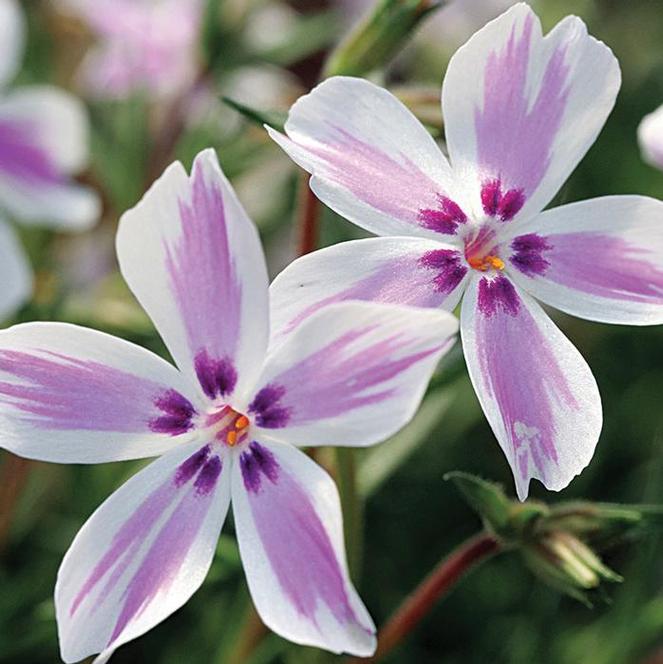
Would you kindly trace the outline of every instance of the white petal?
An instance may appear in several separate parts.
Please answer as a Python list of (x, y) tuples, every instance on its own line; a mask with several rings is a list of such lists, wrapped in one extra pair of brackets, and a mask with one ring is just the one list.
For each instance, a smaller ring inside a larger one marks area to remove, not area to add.
[(12, 80), (19, 68), (24, 49), (25, 35), (25, 20), (16, 0), (0, 0), (0, 88)]
[(154, 456), (179, 445), (190, 437), (197, 404), (187, 394), (187, 383), (174, 367), (143, 348), (103, 333), (64, 323), (26, 323), (0, 332), (0, 445), (21, 456), (63, 463), (93, 463)]
[(344, 652), (360, 656), (369, 656), (376, 650), (375, 626), (350, 581), (345, 558), (340, 502), (336, 488), (330, 477), (305, 454), (287, 444), (254, 442), (233, 467), (232, 488), (233, 510), (240, 551), (252, 599), (261, 618), (270, 629), (295, 643), (320, 647), (336, 653)]
[(644, 117), (638, 127), (637, 134), (640, 147), (643, 157), (650, 164), (660, 169), (663, 169), (663, 105)]
[(540, 300), (573, 315), (602, 322), (638, 325), (663, 324), (663, 202), (640, 196), (610, 196), (557, 207), (543, 213), (521, 229), (522, 233), (511, 240), (503, 254), (511, 253), (508, 264), (514, 280)]
[(461, 253), (452, 246), (421, 238), (394, 237), (367, 239), (345, 242), (308, 254), (294, 261), (276, 278), (270, 287), (270, 317), (273, 341), (291, 331), (312, 314), (330, 304), (347, 300), (361, 300), (453, 310), (458, 303), (467, 280), (468, 269)]
[(327, 306), (309, 318), (270, 352), (253, 397), (245, 410), (265, 435), (298, 445), (370, 445), (385, 439), (406, 424), (415, 413), (438, 359), (452, 346), (458, 323), (452, 315), (445, 311), (365, 302), (344, 302)]
[(464, 352), (471, 380), (485, 414), (512, 468), (519, 497), (523, 500), (527, 497), (530, 478), (538, 478), (548, 489), (561, 490), (586, 467), (593, 455), (602, 425), (602, 413), (599, 392), (590, 369), (578, 351), (560, 331), (536, 302), (513, 286), (505, 275), (493, 279), (483, 276), (475, 279), (469, 286), (462, 303), (461, 330)]
[(45, 86), (34, 86), (16, 90), (0, 101), (0, 204), (24, 221), (46, 223), (60, 227), (80, 230), (88, 227), (96, 221), (100, 213), (100, 203), (97, 195), (88, 188), (76, 184), (67, 177), (84, 167), (88, 157), (88, 123), (84, 107), (76, 98), (56, 88)]
[(433, 223), (437, 209), (443, 214), (445, 205), (451, 218), (449, 232), (463, 222), (460, 201), (455, 201), (451, 172), (445, 158), (428, 132), (406, 107), (389, 92), (365, 80), (347, 77), (334, 77), (323, 82), (293, 105), (285, 126), (286, 136), (268, 128), (270, 135), (300, 166), (312, 174), (311, 187), (321, 200), (337, 212), (366, 229), (380, 235), (426, 235), (433, 237), (440, 234), (427, 228), (427, 211)]
[(2, 287), (0, 291), (0, 320), (3, 320), (19, 308), (22, 304), (28, 300), (32, 292), (33, 282), (32, 271), (24, 251), (16, 235), (9, 225), (0, 218), (0, 283)]
[(450, 62), (443, 86), (443, 111), (448, 149), (453, 167), (467, 184), (466, 196), (471, 197), (474, 214), (488, 213), (506, 220), (516, 217), (525, 218), (541, 210), (555, 194), (596, 138), (614, 104), (620, 83), (619, 64), (608, 47), (587, 34), (585, 24), (577, 17), (567, 16), (543, 39), (539, 19), (525, 3), (519, 3), (480, 30), (455, 54)]
[(133, 292), (151, 317), (179, 367), (208, 398), (227, 397), (234, 391), (238, 393), (253, 383), (263, 361), (268, 337), (268, 281), (265, 263), (257, 230), (247, 216), (220, 168), (214, 151), (206, 150), (196, 157), (190, 178), (179, 162), (172, 164), (152, 187), (137, 206), (122, 216), (117, 240), (118, 257), (122, 273)]
[(93, 654), (102, 653), (102, 662), (119, 646), (145, 633), (184, 604), (202, 583), (210, 567), (230, 501), (230, 471), (214, 450), (196, 443), (178, 447), (135, 475), (101, 505), (77, 534), (60, 567), (55, 592), (56, 611), (62, 659), (66, 662), (76, 662)]

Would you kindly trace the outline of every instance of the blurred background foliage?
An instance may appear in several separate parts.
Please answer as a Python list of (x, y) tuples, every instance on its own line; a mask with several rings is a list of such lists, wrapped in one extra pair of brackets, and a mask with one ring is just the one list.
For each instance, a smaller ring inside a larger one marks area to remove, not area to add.
[[(97, 228), (83, 235), (67, 236), (32, 228), (21, 231), (38, 276), (34, 301), (18, 314), (17, 320), (62, 319), (106, 330), (166, 354), (164, 347), (118, 275), (112, 244), (117, 220), (175, 155), (188, 166), (197, 150), (212, 145), (263, 236), (272, 275), (296, 256), (296, 208), (303, 177), (260, 127), (222, 103), (222, 96), (278, 117), (318, 79), (326, 55), (368, 5), (360, 0), (213, 0), (208, 3), (200, 41), (199, 77), (178, 99), (156, 102), (140, 95), (119, 102), (90, 101), (92, 162), (82, 179), (98, 188), (104, 199), (104, 216)], [(626, 581), (609, 589), (609, 600), (591, 609), (537, 582), (515, 555), (501, 554), (473, 573), (423, 621), (410, 638), (384, 661), (393, 663), (654, 664), (663, 662), (663, 543), (654, 536), (612, 549), (605, 559)], [(457, 468), (512, 486), (510, 470), (479, 408), (458, 352), (445, 362), (415, 420), (391, 441), (356, 455), (359, 492), (365, 500), (363, 542), (351, 542), (357, 585), (378, 626), (440, 558), (481, 526), (477, 518), (443, 474)], [(75, 533), (96, 507), (141, 465), (133, 462), (88, 467), (19, 462), (2, 453), (0, 465), (0, 664), (44, 664), (59, 661), (52, 595), (57, 567)], [(564, 499), (663, 504), (663, 330), (607, 326), (553, 314), (592, 367), (602, 392), (606, 423), (593, 463), (564, 493)], [(617, 104), (601, 136), (560, 193), (557, 203), (619, 193), (639, 193), (663, 198), (663, 174), (642, 163), (636, 142), (636, 127), (643, 115), (663, 103), (663, 3), (659, 0), (540, 0), (535, 6), (547, 30), (568, 12), (582, 16), (592, 34), (611, 45), (622, 65), (623, 83)], [(145, 636), (119, 649), (114, 663), (318, 664), (343, 658), (290, 644), (262, 629), (253, 615), (229, 518), (208, 581), (180, 611)], [(396, 90), (438, 137), (443, 135), (438, 90), (451, 52), (477, 28), (510, 2), (459, 0), (429, 17), (399, 58), (371, 78)], [(92, 39), (83, 24), (58, 12), (52, 0), (25, 0), (29, 29), (27, 52), (17, 84), (49, 81), (76, 90), (75, 70)], [(321, 246), (361, 236), (360, 230), (325, 209), (321, 222)], [(532, 494), (551, 503), (560, 499), (535, 485)]]

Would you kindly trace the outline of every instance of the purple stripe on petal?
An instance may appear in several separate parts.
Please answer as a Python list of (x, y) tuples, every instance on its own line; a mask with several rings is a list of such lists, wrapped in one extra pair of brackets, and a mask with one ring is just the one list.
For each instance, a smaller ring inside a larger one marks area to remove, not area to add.
[(283, 391), (277, 406), (288, 411), (288, 425), (300, 425), (314, 420), (333, 417), (361, 407), (381, 402), (392, 396), (394, 389), (385, 385), (392, 379), (416, 363), (437, 351), (437, 347), (409, 354), (406, 348), (417, 339), (399, 334), (373, 342), (367, 342), (363, 339), (376, 329), (369, 326), (345, 334), (297, 363), (274, 378), (272, 385), (278, 385)]
[(459, 225), (467, 223), (467, 217), (459, 205), (446, 196), (438, 195), (439, 206), (434, 209), (424, 209), (420, 210), (419, 215), (420, 222), (423, 227), (444, 234), (455, 235)]
[(478, 308), (484, 316), (489, 318), (501, 312), (507, 315), (514, 317), (518, 316), (521, 305), (520, 299), (513, 285), (509, 279), (501, 275), (494, 278), (482, 278), (479, 283), (478, 292)]
[(550, 265), (544, 254), (552, 248), (548, 239), (535, 233), (525, 234), (527, 235), (518, 236), (512, 241), (510, 246), (513, 253), (509, 260), (519, 271), (528, 276), (544, 275)]
[[(178, 394), (152, 381), (100, 363), (46, 351), (34, 350), (36, 354), (18, 351), (0, 350), (0, 371), (12, 377), (13, 382), (0, 381), (0, 397), (24, 414), (23, 420), (36, 427), (60, 430), (92, 430), (131, 433), (151, 430), (175, 434), (175, 420), (184, 425), (182, 411), (175, 412), (177, 402), (181, 407), (185, 400), (180, 394), (175, 401), (169, 401), (168, 395)], [(165, 412), (168, 421), (160, 421), (159, 411)], [(168, 422), (174, 426), (165, 431)]]
[(651, 262), (649, 253), (645, 248), (633, 246), (622, 238), (598, 233), (579, 232), (549, 236), (545, 239), (549, 246), (546, 257), (550, 264), (545, 274), (547, 279), (570, 288), (600, 297), (646, 303), (663, 304), (663, 268)]
[(434, 308), (443, 306), (448, 297), (460, 283), (467, 270), (463, 271), (461, 252), (450, 250), (434, 250), (419, 256), (409, 256), (392, 259), (384, 262), (370, 274), (343, 290), (310, 305), (297, 314), (284, 329), (284, 333), (290, 332), (314, 313), (333, 303), (350, 300), (357, 300)]
[(13, 121), (1, 120), (0, 125), (0, 172), (17, 180), (23, 180), (33, 184), (53, 185), (62, 183), (63, 179), (47, 152), (35, 142), (36, 128), (25, 121)]
[(254, 493), (258, 493), (261, 489), (263, 475), (272, 483), (278, 482), (279, 474), (279, 466), (274, 456), (268, 449), (253, 441), (247, 451), (243, 452), (240, 458), (240, 463), (244, 485), (247, 491)]
[(171, 435), (179, 435), (188, 432), (194, 427), (193, 418), (197, 413), (192, 403), (185, 397), (174, 389), (170, 389), (155, 400), (155, 406), (165, 414), (152, 419), (149, 423), (150, 429), (157, 433), (167, 433)]
[(196, 452), (178, 466), (173, 475), (169, 477), (146, 498), (114, 535), (108, 549), (94, 567), (76, 595), (68, 611), (72, 617), (89, 594), (105, 579), (105, 583), (94, 599), (89, 611), (93, 611), (103, 604), (128, 570), (143, 546), (151, 537), (160, 521), (164, 522), (152, 544), (130, 582), (123, 596), (124, 604), (113, 631), (109, 644), (117, 638), (129, 621), (139, 615), (158, 593), (166, 589), (181, 567), (211, 505), (209, 498), (218, 482), (222, 468), (221, 459), (216, 455), (211, 455), (211, 447), (207, 445)]
[(204, 168), (196, 167), (192, 175), (192, 195), (190, 201), (180, 200), (181, 236), (166, 248), (166, 262), (171, 281), (172, 290), (186, 330), (187, 340), (192, 356), (203, 358), (203, 388), (217, 394), (219, 390), (217, 371), (219, 365), (235, 357), (240, 333), (242, 287), (238, 277), (230, 245), (222, 192), (218, 183), (205, 180)]
[(429, 251), (420, 258), (421, 265), (436, 272), (434, 283), (436, 291), (446, 295), (451, 294), (464, 278), (468, 271), (467, 267), (460, 252), (453, 250), (440, 249)]
[(578, 410), (579, 406), (559, 365), (547, 339), (541, 332), (535, 320), (514, 289), (501, 284), (498, 291), (500, 295), (488, 308), (479, 296), (476, 323), (477, 348), (484, 387), (498, 406), (519, 472), (524, 480), (528, 479), (530, 461), (538, 469), (541, 476), (545, 480), (546, 462), (555, 462), (558, 457), (555, 447), (556, 433), (555, 406)]
[(326, 127), (328, 133), (324, 144), (306, 145), (306, 150), (323, 161), (326, 176), (336, 184), (349, 190), (360, 200), (374, 208), (397, 219), (420, 225), (419, 213), (421, 209), (436, 209), (442, 196), (439, 185), (403, 154), (393, 157), (374, 146), (354, 136), (342, 128), (328, 123)]
[(228, 358), (218, 359), (211, 358), (205, 350), (201, 350), (195, 355), (194, 365), (197, 376), (205, 394), (212, 399), (229, 394), (233, 391), (237, 381), (237, 373), (232, 363)]
[(265, 553), (283, 591), (299, 614), (317, 625), (316, 613), (323, 604), (340, 623), (360, 622), (350, 604), (344, 581), (344, 576), (330, 539), (308, 495), (296, 479), (279, 467), (278, 480), (268, 484), (262, 483), (262, 490), (254, 491), (251, 485), (247, 486), (250, 506), (256, 529), (264, 547)]
[[(536, 98), (531, 98), (533, 83), (529, 78), (529, 67), (533, 17), (528, 16), (519, 34), (515, 25), (507, 42), (501, 50), (492, 52), (486, 64), (484, 84), (483, 106), (474, 110), (479, 164), (483, 172), (500, 181), (504, 191), (520, 191), (519, 195), (506, 193), (502, 213), (513, 216), (513, 209), (522, 207), (524, 196), (530, 196), (542, 180), (549, 165), (552, 147), (563, 118), (567, 102), (569, 68), (565, 61), (565, 48), (558, 47), (551, 55), (542, 78)], [(482, 195), (482, 201), (488, 214), (496, 215), (498, 210), (493, 184)]]
[(260, 389), (249, 406), (249, 413), (255, 414), (255, 421), (258, 426), (269, 428), (282, 428), (289, 422), (290, 410), (282, 405), (281, 400), (287, 391), (284, 386), (276, 384), (270, 384)]
[[(145, 608), (170, 586), (178, 575), (199, 532), (211, 505), (211, 500), (200, 500), (201, 491), (193, 492), (189, 491), (184, 496), (159, 532), (143, 561), (129, 583), (123, 597), (123, 606), (107, 645), (108, 647), (119, 637), (130, 622), (141, 615)], [(203, 494), (207, 496), (211, 490)]]

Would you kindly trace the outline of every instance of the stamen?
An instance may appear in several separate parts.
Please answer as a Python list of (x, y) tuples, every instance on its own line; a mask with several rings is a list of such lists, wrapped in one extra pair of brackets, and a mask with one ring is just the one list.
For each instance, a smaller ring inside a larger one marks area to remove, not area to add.
[(492, 267), (493, 269), (502, 270), (505, 268), (505, 264), (503, 260), (496, 256), (488, 255), (482, 258), (473, 257), (468, 259), (469, 265), (474, 269), (480, 271), (486, 271)]
[(246, 416), (242, 415), (235, 422), (235, 428), (239, 430), (246, 428), (249, 424), (249, 420)]
[(236, 431), (232, 430), (234, 431), (229, 431), (226, 436), (226, 442), (229, 446), (233, 446), (236, 444), (238, 435)]

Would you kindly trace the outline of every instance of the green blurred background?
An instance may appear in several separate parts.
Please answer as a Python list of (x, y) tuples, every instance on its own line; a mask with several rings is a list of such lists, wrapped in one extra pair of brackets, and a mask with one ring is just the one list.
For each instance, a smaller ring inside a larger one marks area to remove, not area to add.
[[(280, 4), (256, 0), (210, 2), (200, 60), (211, 62), (210, 86), (178, 140), (175, 151), (187, 167), (200, 147), (215, 146), (225, 169), (262, 232), (273, 275), (296, 255), (295, 209), (303, 176), (258, 127), (221, 103), (224, 95), (265, 111), (283, 111), (316, 80), (325, 56), (352, 24), (353, 4), (310, 0)], [(663, 543), (655, 536), (610, 550), (605, 560), (626, 578), (623, 584), (609, 588), (609, 600), (589, 609), (536, 581), (515, 555), (502, 554), (473, 573), (423, 621), (410, 638), (384, 661), (393, 663), (652, 664), (663, 662)], [(442, 555), (481, 528), (478, 520), (442, 475), (457, 468), (513, 486), (509, 468), (480, 410), (463, 367), (431, 389), (416, 420), (392, 441), (357, 455), (359, 487), (366, 500), (363, 551), (354, 578), (378, 627)], [(16, 320), (61, 319), (107, 330), (164, 353), (163, 346), (117, 274), (112, 239), (119, 214), (137, 201), (151, 177), (151, 151), (169, 110), (138, 96), (122, 102), (91, 103), (92, 165), (83, 178), (103, 192), (105, 212), (99, 227), (83, 236), (59, 236), (36, 228), (21, 231), (38, 275), (36, 298)], [(22, 463), (0, 454), (0, 664), (42, 664), (59, 661), (52, 595), (57, 567), (75, 533), (100, 502), (142, 465), (134, 462), (91, 467)], [(564, 497), (616, 502), (663, 503), (663, 330), (594, 324), (555, 314), (555, 319), (591, 365), (602, 393), (605, 415), (604, 431), (591, 466), (564, 493)], [(663, 2), (659, 0), (543, 0), (534, 5), (547, 31), (568, 12), (581, 15), (594, 35), (611, 45), (622, 65), (623, 84), (615, 109), (598, 140), (562, 190), (556, 203), (620, 193), (639, 193), (663, 198), (663, 174), (641, 162), (635, 132), (641, 117), (663, 103)], [(118, 649), (113, 663), (300, 664), (342, 661), (340, 657), (293, 645), (260, 630), (253, 615), (229, 519), (207, 582), (182, 609), (143, 637)], [(454, 13), (438, 12), (390, 67), (373, 78), (390, 87), (417, 86), (419, 110), (435, 131), (442, 127), (436, 102), (449, 55), (476, 25), (476, 1)], [(54, 82), (72, 89), (75, 69), (91, 39), (82, 26), (56, 12), (51, 1), (24, 1), (29, 23), (28, 48), (18, 83)], [(355, 227), (325, 209), (321, 227), (321, 246), (361, 236)], [(560, 498), (534, 485), (532, 495), (553, 503)]]

